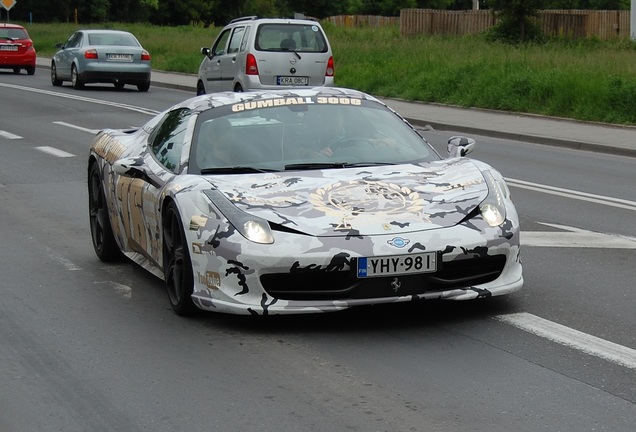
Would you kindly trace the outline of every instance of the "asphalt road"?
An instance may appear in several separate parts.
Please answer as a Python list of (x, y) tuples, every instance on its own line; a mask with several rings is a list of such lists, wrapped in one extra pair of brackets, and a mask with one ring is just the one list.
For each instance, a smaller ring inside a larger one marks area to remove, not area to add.
[[(91, 136), (102, 127), (126, 128), (143, 124), (154, 114), (192, 93), (155, 87), (145, 95), (132, 90), (116, 91), (110, 86), (89, 86), (83, 91), (52, 87), (40, 69), (34, 77), (0, 72), (0, 293), (0, 431), (289, 431), (594, 431), (631, 432), (636, 421), (636, 299), (634, 293), (636, 250), (636, 191), (633, 187), (636, 159), (478, 137), (478, 148), (472, 156), (495, 165), (508, 179), (521, 218), (525, 285), (523, 291), (493, 301), (453, 303), (438, 302), (353, 309), (344, 313), (260, 319), (212, 314), (186, 320), (171, 313), (161, 282), (131, 264), (104, 265), (94, 255), (88, 230), (86, 182), (86, 159)], [(426, 136), (441, 152), (451, 131), (426, 131)]]

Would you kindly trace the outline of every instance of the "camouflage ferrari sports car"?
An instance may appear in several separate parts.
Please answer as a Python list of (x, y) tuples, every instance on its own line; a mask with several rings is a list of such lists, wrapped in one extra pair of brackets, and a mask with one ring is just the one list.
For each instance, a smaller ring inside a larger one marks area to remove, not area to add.
[(523, 287), (519, 242), (519, 220), (502, 175), (488, 164), (464, 157), (474, 149), (475, 141), (464, 137), (450, 137), (447, 156), (443, 159), (405, 119), (374, 97), (360, 92), (334, 87), (238, 93), (221, 93), (198, 96), (173, 106), (134, 131), (102, 130), (93, 141), (88, 162), (89, 219), (94, 249), (101, 261), (129, 258), (164, 281), (173, 311), (186, 316), (201, 309), (229, 313), (263, 315), (338, 311), (357, 305), (405, 302), (421, 299), (475, 299), (511, 293)]

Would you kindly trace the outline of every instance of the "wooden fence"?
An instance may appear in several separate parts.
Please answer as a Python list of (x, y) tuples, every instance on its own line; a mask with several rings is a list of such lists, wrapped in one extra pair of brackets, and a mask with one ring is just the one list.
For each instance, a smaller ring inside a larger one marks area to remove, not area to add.
[(339, 16), (334, 16), (326, 18), (322, 21), (327, 21), (332, 23), (337, 26), (354, 27), (361, 27), (365, 26), (374, 27), (392, 25), (399, 25), (400, 17), (370, 16), (372, 15), (341, 15)]
[(454, 35), (475, 34), (486, 30), (498, 22), (496, 16), (490, 10), (479, 10), (451, 11), (424, 9), (403, 9), (400, 13), (400, 33), (404, 35), (427, 34), (450, 34)]
[(597, 37), (601, 39), (630, 38), (630, 10), (604, 10), (600, 11), (578, 10), (551, 10), (549, 11), (543, 11), (539, 18), (539, 22), (545, 34), (552, 36), (568, 36), (586, 38)]
[[(557, 37), (587, 38), (596, 37), (603, 39), (630, 38), (630, 11), (626, 10), (614, 11), (568, 10), (543, 10), (535, 19), (546, 36)], [(485, 10), (469, 11), (449, 11), (422, 9), (403, 9), (400, 14), (400, 31), (402, 35), (425, 34), (453, 34), (458, 35), (479, 33), (498, 23), (498, 18), (490, 11)]]
[[(401, 35), (432, 34), (448, 34), (457, 35), (474, 34), (485, 31), (497, 23), (499, 19), (495, 16), (491, 10), (476, 10), (452, 11), (425, 9), (402, 9), (399, 17), (392, 17), (349, 15), (331, 17), (324, 19), (338, 26), (358, 27), (363, 26), (376, 26), (399, 25)], [(630, 10), (606, 10), (602, 11), (590, 10), (546, 10), (540, 12), (536, 20), (546, 36), (559, 37), (613, 39), (630, 37)]]

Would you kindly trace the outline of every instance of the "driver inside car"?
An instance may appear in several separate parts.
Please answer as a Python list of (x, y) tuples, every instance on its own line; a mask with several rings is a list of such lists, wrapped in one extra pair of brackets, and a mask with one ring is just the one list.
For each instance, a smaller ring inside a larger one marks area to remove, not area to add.
[(371, 150), (374, 148), (388, 148), (395, 147), (399, 144), (392, 138), (385, 136), (370, 125), (369, 129), (362, 131), (349, 131), (345, 126), (345, 116), (340, 113), (335, 113), (332, 111), (323, 113), (320, 124), (321, 129), (317, 135), (317, 147), (314, 154), (331, 157), (338, 153), (338, 148), (351, 147), (356, 147), (358, 151)]
[(197, 160), (200, 166), (204, 168), (209, 168), (226, 166), (231, 165), (231, 154), (234, 141), (231, 124), (226, 118), (218, 118), (213, 120), (211, 126), (206, 128), (206, 133), (201, 134), (204, 141), (204, 145), (199, 145), (197, 152)]

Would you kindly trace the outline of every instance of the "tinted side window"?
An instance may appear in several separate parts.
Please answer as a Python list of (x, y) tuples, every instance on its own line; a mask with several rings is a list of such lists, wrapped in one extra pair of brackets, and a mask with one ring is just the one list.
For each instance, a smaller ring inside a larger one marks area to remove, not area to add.
[(212, 50), (214, 56), (217, 56), (225, 54), (225, 49), (230, 35), (231, 29), (225, 29), (217, 39), (217, 41), (213, 47)]
[(82, 39), (82, 34), (78, 32), (76, 32), (69, 38), (65, 45), (66, 48), (72, 48), (79, 47)]
[(232, 33), (228, 48), (228, 54), (237, 53), (239, 49), (243, 36), (245, 32), (245, 27), (236, 27)]
[(188, 121), (192, 112), (188, 109), (182, 108), (167, 113), (158, 126), (153, 131), (149, 140), (152, 150), (158, 161), (162, 164), (169, 170), (175, 172), (179, 169), (183, 147), (185, 141)]
[(242, 42), (240, 46), (240, 52), (244, 52), (246, 50), (250, 36), (250, 32), (251, 28), (252, 27), (248, 26), (245, 29), (244, 36)]

